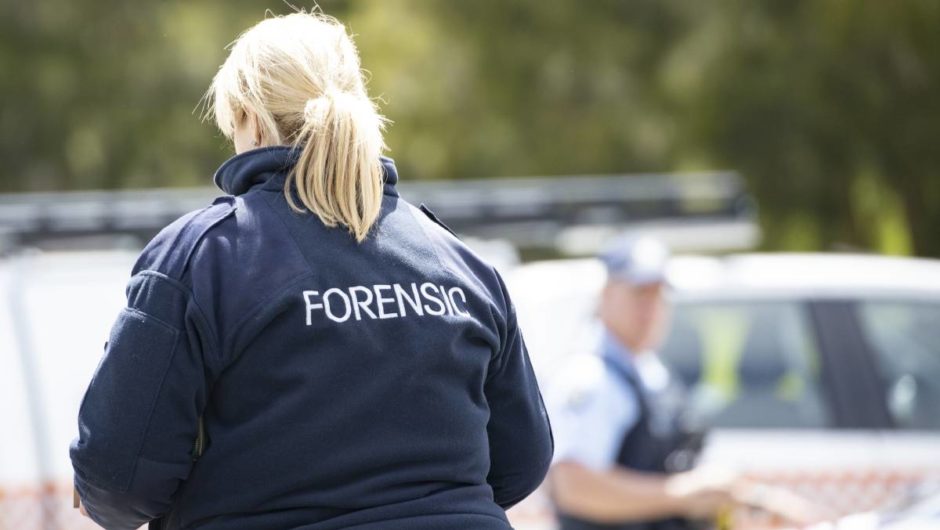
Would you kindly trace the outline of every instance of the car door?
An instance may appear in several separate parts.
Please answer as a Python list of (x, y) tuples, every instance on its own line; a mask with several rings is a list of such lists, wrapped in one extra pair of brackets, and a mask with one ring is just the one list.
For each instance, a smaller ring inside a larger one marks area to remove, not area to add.
[[(661, 354), (690, 389), (690, 414), (696, 424), (711, 427), (701, 462), (737, 470), (755, 482), (785, 488), (814, 501), (834, 516), (880, 507), (923, 478), (897, 466), (897, 455), (913, 445), (886, 444), (884, 433), (894, 425), (886, 409), (878, 374), (851, 300), (818, 300), (777, 295), (721, 298), (682, 299), (675, 309), (671, 332)], [(775, 523), (766, 513), (742, 511), (735, 514), (737, 527), (769, 526)]]

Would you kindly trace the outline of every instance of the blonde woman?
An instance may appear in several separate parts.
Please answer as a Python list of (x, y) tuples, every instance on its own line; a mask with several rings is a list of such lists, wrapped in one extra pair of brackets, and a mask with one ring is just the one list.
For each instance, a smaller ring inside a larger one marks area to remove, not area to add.
[(224, 529), (510, 529), (504, 510), (528, 495), (543, 480), (553, 452), (551, 430), (508, 294), (498, 274), (429, 214), (407, 203), (396, 191), (397, 174), (392, 160), (383, 157), (383, 121), (366, 92), (356, 49), (341, 23), (320, 14), (297, 13), (262, 21), (240, 36), (212, 82), (209, 95), (219, 129), (232, 140), (237, 154), (218, 169), (213, 180), (227, 195), (165, 227), (142, 251), (127, 288), (127, 307), (119, 314), (79, 412), (79, 435), (71, 445), (76, 489), (86, 514), (107, 529), (132, 529), (150, 521), (151, 528)]

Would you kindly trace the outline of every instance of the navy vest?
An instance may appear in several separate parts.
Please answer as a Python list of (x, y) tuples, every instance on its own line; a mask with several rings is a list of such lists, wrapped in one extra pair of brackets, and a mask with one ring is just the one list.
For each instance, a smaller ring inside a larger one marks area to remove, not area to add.
[[(672, 428), (666, 433), (657, 433), (652, 427), (653, 414), (650, 403), (642, 383), (635, 372), (626, 369), (612, 359), (602, 356), (607, 367), (619, 376), (628, 386), (637, 398), (639, 412), (636, 424), (624, 434), (616, 461), (618, 465), (633, 470), (651, 473), (666, 473), (680, 471), (670, 465), (673, 460), (672, 456), (682, 450), (685, 440), (678, 427), (677, 418), (670, 418)], [(560, 530), (684, 530), (695, 528), (690, 521), (678, 518), (647, 521), (634, 521), (622, 523), (598, 523), (559, 513)]]

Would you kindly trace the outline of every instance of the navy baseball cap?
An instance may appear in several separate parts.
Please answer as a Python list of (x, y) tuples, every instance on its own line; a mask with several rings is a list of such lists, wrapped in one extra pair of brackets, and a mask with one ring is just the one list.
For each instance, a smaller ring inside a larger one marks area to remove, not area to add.
[(603, 251), (599, 257), (604, 264), (610, 278), (623, 280), (637, 285), (663, 282), (667, 282), (666, 269), (670, 254), (669, 249), (659, 240), (650, 236), (628, 236), (616, 240)]

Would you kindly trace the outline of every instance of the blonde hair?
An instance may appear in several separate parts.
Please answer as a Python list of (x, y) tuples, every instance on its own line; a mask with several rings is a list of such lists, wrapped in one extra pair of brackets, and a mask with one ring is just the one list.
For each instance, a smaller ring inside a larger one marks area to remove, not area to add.
[(217, 126), (226, 137), (233, 138), (236, 121), (243, 119), (249, 111), (257, 116), (260, 129), (268, 144), (289, 144), (302, 152), (285, 182), (284, 193), (289, 206), (297, 212), (306, 211), (295, 203), (291, 194), (292, 184), (305, 208), (314, 213), (328, 226), (345, 225), (358, 242), (363, 241), (377, 218), (381, 205), (383, 186), (380, 156), (385, 148), (382, 132), (386, 121), (367, 94), (357, 51), (344, 26), (334, 18), (318, 13), (300, 12), (266, 19), (247, 30), (233, 44), (230, 54), (215, 76), (206, 96), (213, 99), (208, 112), (214, 113)]

